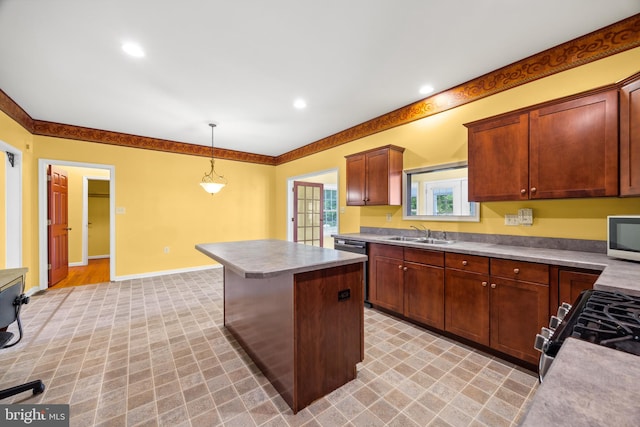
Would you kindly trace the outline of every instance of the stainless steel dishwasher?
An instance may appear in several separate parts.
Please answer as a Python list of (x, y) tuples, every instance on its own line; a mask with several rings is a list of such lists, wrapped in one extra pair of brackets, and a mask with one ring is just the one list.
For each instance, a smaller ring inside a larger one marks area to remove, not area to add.
[[(367, 246), (367, 242), (355, 240), (348, 239), (344, 239), (336, 238), (334, 241), (334, 249), (349, 252), (360, 254), (368, 255)], [(372, 306), (368, 299), (369, 295), (368, 284), (368, 262), (364, 262), (364, 266), (363, 285), (364, 305), (369, 308)]]

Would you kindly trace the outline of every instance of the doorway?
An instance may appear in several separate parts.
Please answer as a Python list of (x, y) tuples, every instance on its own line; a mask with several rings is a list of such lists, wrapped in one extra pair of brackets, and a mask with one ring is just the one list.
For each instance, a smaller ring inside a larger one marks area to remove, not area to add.
[(109, 257), (109, 280), (115, 281), (115, 167), (111, 165), (106, 165), (43, 159), (38, 160), (39, 236), (39, 290), (47, 289), (48, 257), (48, 248), (47, 223), (48, 219), (47, 180), (47, 168), (51, 165), (66, 168), (71, 171), (70, 184), (78, 186), (76, 207), (69, 207), (74, 211), (75, 223), (69, 225), (72, 230), (78, 230), (73, 236), (77, 241), (70, 250), (70, 266), (76, 266), (87, 265), (89, 260), (89, 238), (87, 234), (89, 218), (89, 183), (91, 179), (104, 181), (108, 181), (108, 196), (104, 197), (103, 204), (108, 206), (108, 238), (107, 249), (102, 249), (103, 253), (99, 254), (101, 258)]
[(326, 248), (333, 248), (333, 239), (330, 235), (338, 233), (338, 223), (339, 219), (338, 210), (338, 169), (336, 168), (288, 178), (287, 185), (288, 202), (287, 203), (287, 216), (288, 220), (287, 229), (287, 241), (294, 241), (294, 182), (301, 181), (308, 183), (322, 184), (323, 188), (322, 240), (323, 238), (322, 246)]

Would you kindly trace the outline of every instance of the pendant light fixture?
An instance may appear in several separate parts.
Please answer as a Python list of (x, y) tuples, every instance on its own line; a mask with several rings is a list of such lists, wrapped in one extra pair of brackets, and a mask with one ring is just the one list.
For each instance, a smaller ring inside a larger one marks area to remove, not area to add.
[(203, 176), (200, 184), (208, 193), (213, 194), (217, 193), (227, 184), (227, 180), (223, 176), (216, 173), (214, 165), (214, 129), (217, 125), (210, 122), (209, 126), (211, 127), (212, 136), (212, 140), (211, 147), (212, 147), (210, 163), (211, 163), (211, 170)]

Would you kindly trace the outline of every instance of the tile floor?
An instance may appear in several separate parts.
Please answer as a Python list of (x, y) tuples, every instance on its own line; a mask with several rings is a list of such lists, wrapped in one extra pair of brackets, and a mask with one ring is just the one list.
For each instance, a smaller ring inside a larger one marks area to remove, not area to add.
[(50, 290), (33, 297), (21, 314), (26, 335), (18, 346), (0, 352), (0, 389), (40, 377), (46, 384), (46, 392), (37, 396), (25, 393), (15, 398), (12, 403), (70, 403), (71, 426), (334, 426), (508, 426), (517, 424), (537, 386), (534, 374), (438, 335), (370, 309), (365, 309), (365, 361), (358, 365), (358, 378), (294, 415), (275, 390), (222, 326), (222, 269), (213, 269), (152, 278)]

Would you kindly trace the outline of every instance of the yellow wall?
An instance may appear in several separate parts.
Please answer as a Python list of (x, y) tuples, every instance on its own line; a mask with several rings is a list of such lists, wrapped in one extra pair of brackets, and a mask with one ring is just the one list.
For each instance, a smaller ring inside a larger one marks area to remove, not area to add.
[[(379, 133), (278, 167), (276, 180), (277, 198), (276, 204), (277, 236), (281, 238), (286, 235), (285, 208), (286, 195), (283, 191), (287, 177), (324, 169), (340, 165), (340, 202), (346, 213), (340, 215), (340, 233), (358, 232), (361, 226), (374, 227), (407, 228), (417, 221), (402, 220), (402, 207), (346, 207), (345, 194), (345, 155), (389, 144), (395, 144), (406, 148), (404, 155), (404, 169), (410, 169), (467, 159), (467, 130), (462, 124), (472, 121), (616, 82), (640, 71), (640, 47), (572, 70), (560, 73), (474, 102), (461, 107)], [(640, 197), (625, 199), (615, 198), (581, 199), (520, 202), (494, 202), (481, 204), (481, 221), (477, 223), (435, 222), (421, 221), (428, 228), (437, 230), (602, 240), (606, 239), (605, 221), (608, 214), (640, 213)], [(517, 213), (517, 209), (523, 207), (532, 208), (534, 213), (534, 226), (509, 227), (504, 225), (504, 214)], [(390, 223), (385, 219), (388, 213), (393, 214)]]
[(109, 180), (89, 180), (88, 189), (88, 224), (87, 228), (88, 238), (88, 258), (103, 257), (109, 257), (110, 253), (110, 210), (109, 187)]
[(82, 263), (82, 250), (83, 234), (87, 231), (82, 223), (83, 181), (85, 176), (92, 176), (109, 177), (109, 171), (104, 169), (99, 169), (80, 167), (66, 166), (58, 166), (68, 172), (68, 227), (72, 229), (68, 232), (69, 258), (69, 264)]
[(183, 269), (211, 264), (212, 260), (193, 249), (197, 243), (272, 237), (271, 229), (273, 206), (273, 167), (218, 160), (216, 168), (228, 178), (229, 184), (223, 191), (213, 196), (204, 192), (198, 183), (208, 168), (207, 158), (128, 148), (46, 137), (35, 137), (37, 157), (41, 158), (115, 165), (115, 201), (117, 209), (125, 213), (116, 213), (116, 276), (123, 277), (167, 270)]

